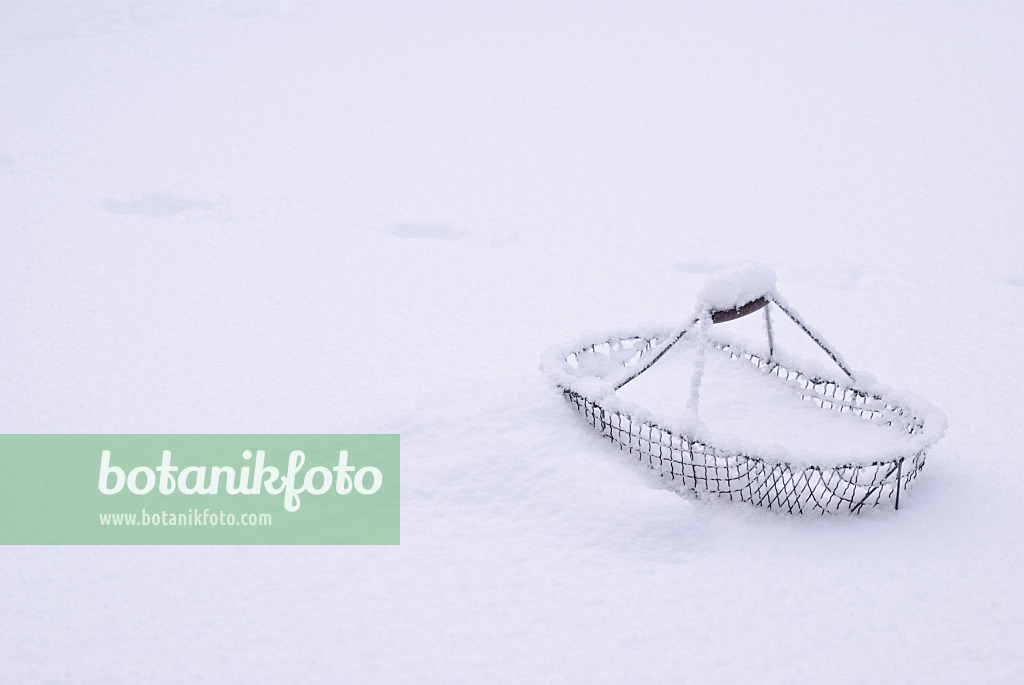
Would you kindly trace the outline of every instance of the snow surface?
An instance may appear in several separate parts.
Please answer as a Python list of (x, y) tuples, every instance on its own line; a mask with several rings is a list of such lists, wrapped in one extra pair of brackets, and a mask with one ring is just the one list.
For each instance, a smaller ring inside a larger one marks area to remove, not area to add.
[[(390, 548), (25, 547), (1, 549), (0, 679), (12, 682), (520, 682), (1013, 683), (1024, 681), (1024, 516), (1019, 479), (1024, 192), (1024, 8), (1010, 3), (402, 4), (252, 0), (175, 2), (6, 0), (0, 4), (0, 430), (15, 432), (400, 432), (402, 437), (402, 545)], [(949, 415), (949, 429), (897, 511), (851, 517), (801, 518), (678, 497), (583, 424), (536, 367), (542, 349), (586, 332), (651, 320), (685, 322), (704, 275), (742, 260), (772, 265), (781, 291), (862, 370), (925, 396)]]

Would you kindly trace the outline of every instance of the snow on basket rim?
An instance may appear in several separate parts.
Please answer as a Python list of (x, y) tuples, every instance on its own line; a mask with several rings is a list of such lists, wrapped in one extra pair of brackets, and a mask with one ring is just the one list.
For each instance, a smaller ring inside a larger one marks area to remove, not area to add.
[[(923, 468), (927, 450), (945, 433), (946, 417), (928, 402), (910, 393), (895, 391), (862, 374), (855, 375), (819, 332), (809, 327), (776, 289), (773, 270), (756, 266), (713, 275), (698, 294), (694, 315), (677, 328), (642, 326), (627, 332), (592, 333), (571, 343), (550, 349), (543, 358), (542, 368), (568, 400), (598, 432), (686, 489), (796, 513), (853, 511), (890, 503), (898, 510), (901, 493)], [(851, 414), (903, 436), (900, 447), (870, 454), (853, 451), (826, 463), (813, 453), (751, 445), (731, 435), (711, 434), (699, 419), (698, 402), (705, 350), (718, 349), (738, 363), (746, 362), (822, 410)], [(644, 407), (620, 397), (615, 392), (646, 371), (684, 337), (695, 337), (699, 355), (690, 389), (689, 412), (681, 418), (658, 417)], [(807, 364), (775, 348), (770, 311), (780, 310), (823, 350), (847, 378), (836, 380), (820, 369), (807, 370)], [(769, 354), (755, 354), (735, 344), (716, 341), (707, 334), (712, 325), (764, 311)]]

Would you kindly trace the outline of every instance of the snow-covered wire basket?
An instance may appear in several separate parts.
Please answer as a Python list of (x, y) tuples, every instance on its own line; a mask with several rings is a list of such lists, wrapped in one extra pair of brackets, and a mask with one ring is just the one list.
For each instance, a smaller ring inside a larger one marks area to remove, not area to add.
[[(902, 492), (922, 471), (928, 448), (945, 433), (945, 417), (918, 397), (909, 402), (892, 391), (866, 379), (856, 384), (848, 366), (775, 290), (773, 272), (763, 270), (715, 279), (705, 286), (693, 317), (681, 328), (606, 335), (550, 351), (542, 365), (570, 403), (598, 432), (682, 488), (791, 512), (860, 512), (866, 507), (891, 505), (898, 509)], [(856, 454), (837, 461), (781, 450), (759, 451), (757, 447), (709, 433), (699, 418), (697, 408), (705, 354), (715, 351), (772, 379), (822, 411), (849, 414), (898, 435), (897, 447), (878, 454)], [(644, 407), (623, 399), (616, 392), (638, 377), (692, 332), (700, 351), (691, 382), (688, 421), (655, 416)], [(797, 363), (775, 349), (770, 309), (779, 309), (822, 349), (849, 379), (842, 381), (800, 370)], [(769, 353), (756, 354), (737, 344), (713, 339), (709, 334), (711, 326), (763, 310)]]

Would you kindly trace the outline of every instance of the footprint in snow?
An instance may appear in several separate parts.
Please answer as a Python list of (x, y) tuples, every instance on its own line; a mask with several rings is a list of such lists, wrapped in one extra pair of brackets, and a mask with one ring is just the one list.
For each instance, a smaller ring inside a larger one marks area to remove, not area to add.
[(675, 263), (673, 268), (678, 271), (690, 274), (701, 275), (711, 274), (725, 266), (720, 263), (697, 259)]
[(443, 224), (420, 224), (404, 223), (402, 224), (392, 224), (383, 231), (393, 236), (406, 239), (459, 240), (463, 233)]
[(109, 212), (120, 215), (132, 215), (150, 218), (162, 218), (176, 215), (189, 210), (198, 209), (211, 209), (215, 203), (206, 200), (185, 198), (166, 193), (144, 193), (127, 200), (108, 199), (101, 202), (100, 207)]
[(272, 16), (289, 13), (291, 9), (291, 3), (286, 0), (225, 0), (215, 10), (222, 16), (240, 19), (248, 19), (256, 17)]

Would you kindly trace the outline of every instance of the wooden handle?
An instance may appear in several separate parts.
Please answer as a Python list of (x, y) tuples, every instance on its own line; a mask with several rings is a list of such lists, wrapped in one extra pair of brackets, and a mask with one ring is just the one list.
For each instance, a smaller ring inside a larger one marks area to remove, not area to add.
[(721, 323), (730, 321), (753, 313), (767, 306), (769, 300), (763, 296), (733, 309), (712, 311), (711, 314), (712, 323)]

